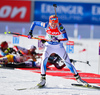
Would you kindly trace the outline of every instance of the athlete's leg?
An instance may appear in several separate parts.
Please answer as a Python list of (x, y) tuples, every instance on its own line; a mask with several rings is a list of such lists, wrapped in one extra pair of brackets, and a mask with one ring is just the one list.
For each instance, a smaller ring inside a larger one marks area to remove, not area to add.
[(52, 51), (50, 47), (48, 47), (50, 46), (46, 47), (44, 51), (45, 51), (42, 56), (41, 69), (41, 82), (37, 85), (40, 87), (45, 85), (46, 81), (46, 66), (48, 59), (49, 55), (50, 57), (51, 51)]
[(81, 79), (81, 78), (75, 68), (71, 63), (68, 55), (64, 48), (61, 49), (62, 53), (61, 51), (59, 55), (60, 55), (60, 56), (64, 61), (66, 65), (74, 75), (75, 79), (76, 77), (77, 82), (87, 85), (87, 84), (88, 83)]
[(73, 74), (77, 74), (77, 72), (75, 68), (71, 63), (68, 55), (65, 50), (62, 51), (65, 51), (61, 53), (60, 56), (64, 62), (65, 64), (70, 70)]
[(41, 75), (45, 75), (46, 71), (46, 66), (48, 59), (48, 58), (50, 54), (46, 51), (46, 52), (43, 53), (41, 65)]
[(73, 74), (77, 74), (77, 72), (75, 68), (71, 63), (67, 53), (64, 48), (65, 47), (61, 46), (55, 49), (55, 53), (59, 55), (61, 57), (65, 64), (70, 70)]

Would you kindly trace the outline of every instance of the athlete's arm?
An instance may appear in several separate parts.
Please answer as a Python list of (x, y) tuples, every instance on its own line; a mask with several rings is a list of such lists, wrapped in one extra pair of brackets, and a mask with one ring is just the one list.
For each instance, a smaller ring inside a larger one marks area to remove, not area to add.
[(48, 23), (49, 22), (43, 23), (45, 22), (35, 21), (33, 22), (32, 23), (30, 29), (30, 31), (33, 31), (35, 27), (35, 26), (39, 26), (45, 28), (47, 27)]
[(62, 34), (62, 37), (66, 40), (64, 41), (60, 41), (63, 42), (67, 42), (68, 41), (68, 37), (65, 29), (61, 23), (59, 23), (59, 27)]

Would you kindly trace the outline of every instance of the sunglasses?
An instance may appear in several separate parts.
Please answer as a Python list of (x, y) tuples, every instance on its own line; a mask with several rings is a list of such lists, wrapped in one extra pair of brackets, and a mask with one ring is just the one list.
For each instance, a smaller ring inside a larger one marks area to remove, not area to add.
[(51, 20), (57, 20), (57, 18), (51, 18)]

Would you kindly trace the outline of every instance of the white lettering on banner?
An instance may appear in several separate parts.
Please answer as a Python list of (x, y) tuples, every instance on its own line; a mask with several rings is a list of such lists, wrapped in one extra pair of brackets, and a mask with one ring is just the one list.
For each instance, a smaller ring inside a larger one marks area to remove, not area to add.
[[(47, 5), (43, 3), (42, 5), (41, 3), (41, 12), (44, 13), (54, 13), (54, 9), (51, 5)], [(51, 12), (51, 10), (52, 10), (52, 11)]]
[(26, 13), (26, 7), (22, 7), (18, 9), (17, 7), (14, 7), (13, 12), (12, 10), (11, 18), (14, 18), (20, 11), (21, 13), (20, 18), (24, 18)]
[[(57, 10), (56, 8), (57, 13), (63, 13), (72, 14), (76, 14), (83, 15), (83, 7), (81, 6), (74, 6), (76, 5), (72, 6), (73, 5), (65, 6), (59, 6), (61, 5), (57, 6)], [(41, 12), (44, 13), (54, 13), (54, 9), (53, 9), (52, 5), (48, 5), (43, 3), (41, 6)], [(51, 12), (51, 10), (52, 10), (52, 11)]]
[(92, 6), (92, 14), (95, 15), (100, 15), (100, 6)]
[(0, 11), (0, 17), (5, 18), (9, 16), (11, 11), (11, 7), (9, 6), (5, 6), (1, 8)]
[(25, 16), (27, 10), (26, 7), (19, 7), (21, 8), (14, 7), (13, 10), (11, 6), (3, 6), (2, 8), (1, 6), (0, 13), (0, 17), (3, 18), (7, 18), (9, 16), (12, 18), (14, 18), (17, 14), (21, 12), (20, 18), (23, 19)]

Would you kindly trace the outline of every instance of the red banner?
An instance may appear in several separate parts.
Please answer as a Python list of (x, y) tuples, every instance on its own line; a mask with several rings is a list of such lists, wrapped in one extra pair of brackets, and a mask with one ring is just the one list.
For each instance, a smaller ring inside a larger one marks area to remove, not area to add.
[(74, 41), (69, 41), (65, 44), (70, 45), (74, 45)]
[(8, 21), (23, 22), (30, 22), (30, 18), (31, 6), (31, 1), (20, 1), (16, 0), (18, 1), (14, 0), (0, 0), (0, 21)]

